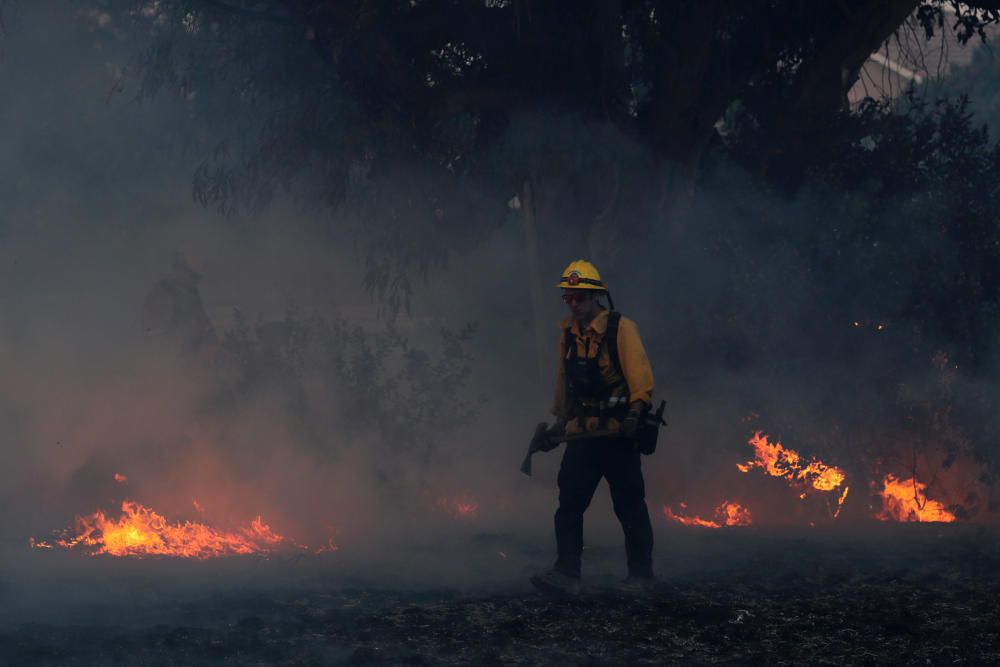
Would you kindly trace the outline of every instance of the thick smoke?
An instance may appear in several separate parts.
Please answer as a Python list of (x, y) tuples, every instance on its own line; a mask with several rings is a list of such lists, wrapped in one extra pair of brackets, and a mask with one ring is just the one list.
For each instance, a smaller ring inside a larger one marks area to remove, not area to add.
[[(4, 107), (2, 294), (0, 408), (4, 458), (3, 557), (13, 581), (57, 554), (28, 550), (28, 537), (51, 540), (50, 530), (70, 526), (75, 516), (101, 509), (113, 515), (126, 497), (146, 504), (173, 519), (203, 520), (222, 527), (244, 525), (259, 513), (277, 531), (311, 547), (337, 544), (337, 557), (370, 577), (440, 572), (442, 579), (460, 581), (482, 565), (443, 567), (439, 554), (428, 561), (419, 553), (509, 530), (522, 523), (524, 498), (551, 503), (552, 487), (521, 479), (516, 466), (533, 419), (544, 412), (544, 394), (510, 373), (509, 356), (523, 356), (524, 322), (516, 314), (503, 335), (478, 338), (480, 320), (491, 330), (506, 318), (441, 272), (431, 277), (414, 298), (410, 317), (386, 318), (362, 288), (365, 254), (354, 240), (320, 231), (316, 212), (279, 202), (262, 215), (226, 219), (189, 201), (191, 176), (201, 157), (201, 130), (188, 116), (185, 101), (165, 96), (136, 105), (128, 95), (108, 95), (136, 45), (92, 29), (93, 18), (62, 7), (24, 7), (6, 43), (0, 74), (12, 96)], [(507, 258), (495, 249), (486, 253), (496, 275), (515, 273), (516, 246), (505, 241)], [(476, 504), (475, 518), (456, 515), (455, 503)], [(484, 275), (481, 288), (503, 295)], [(488, 339), (494, 348), (472, 349)], [(72, 572), (74, 560), (58, 563)]]
[[(6, 40), (0, 75), (6, 95), (0, 115), (0, 418), (3, 558), (8, 580), (82, 567), (80, 560), (27, 549), (28, 536), (42, 539), (80, 515), (133, 498), (167, 515), (234, 527), (260, 514), (274, 529), (308, 545), (336, 542), (340, 550), (321, 564), (375, 580), (444, 583), (514, 580), (550, 559), (557, 455), (537, 459), (534, 479), (521, 477), (517, 466), (535, 422), (548, 416), (549, 368), (540, 382), (522, 223), (517, 207), (487, 238), (417, 283), (408, 314), (389, 318), (362, 288), (366, 250), (323, 213), (280, 199), (262, 213), (226, 219), (189, 201), (191, 176), (208, 142), (182, 100), (165, 96), (135, 104), (128, 95), (107, 96), (136, 45), (88, 29), (93, 23), (67, 6), (25, 7)], [(793, 244), (795, 225), (808, 225), (825, 206), (821, 193), (807, 193), (792, 202), (756, 190), (725, 168), (704, 186), (648, 213), (649, 234), (641, 238), (607, 235), (601, 247), (584, 234), (547, 238), (545, 275), (555, 277), (566, 261), (596, 253), (621, 310), (639, 323), (671, 421), (657, 456), (646, 460), (647, 493), (663, 563), (669, 561), (675, 534), (661, 507), (686, 502), (702, 514), (724, 499), (743, 501), (774, 521), (823, 517), (823, 507), (785, 508), (796, 495), (777, 481), (741, 474), (734, 467), (751, 456), (745, 440), (757, 429), (783, 437), (789, 445), (844, 467), (856, 482), (846, 516), (869, 520), (867, 484), (881, 471), (905, 473), (920, 447), (921, 469), (938, 469), (946, 453), (908, 441), (889, 414), (881, 378), (899, 368), (877, 345), (851, 345), (849, 336), (881, 336), (893, 346), (892, 313), (837, 319), (851, 304), (825, 302), (835, 278), (818, 272)], [(955, 377), (945, 359), (902, 374), (897, 399), (919, 408), (944, 391), (957, 400), (996, 391)], [(939, 475), (934, 492), (981, 512), (990, 499), (955, 497), (983, 468), (964, 459)], [(616, 557), (620, 538), (604, 488), (588, 516), (588, 541)], [(592, 129), (555, 115), (515, 123), (511, 132), (586, 133)], [(548, 279), (544, 314), (553, 358), (562, 305)], [(623, 138), (603, 134), (625, 160), (643, 151)], [(475, 517), (456, 516), (454, 500), (476, 504)], [(571, 229), (574, 221), (562, 218), (553, 228)], [(650, 176), (624, 173), (622, 181)]]

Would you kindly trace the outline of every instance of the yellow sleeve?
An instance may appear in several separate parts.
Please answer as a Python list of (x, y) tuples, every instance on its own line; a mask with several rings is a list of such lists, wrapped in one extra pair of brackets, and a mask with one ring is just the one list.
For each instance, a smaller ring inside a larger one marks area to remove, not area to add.
[(569, 406), (567, 400), (567, 394), (564, 362), (565, 352), (565, 335), (560, 328), (559, 351), (556, 378), (555, 395), (552, 413), (555, 417), (567, 418)]
[(620, 321), (618, 335), (618, 344), (619, 356), (624, 376), (630, 390), (630, 402), (643, 401), (648, 406), (652, 406), (652, 395), (654, 388), (654, 379), (652, 369), (640, 337), (637, 325), (632, 321), (623, 317)]

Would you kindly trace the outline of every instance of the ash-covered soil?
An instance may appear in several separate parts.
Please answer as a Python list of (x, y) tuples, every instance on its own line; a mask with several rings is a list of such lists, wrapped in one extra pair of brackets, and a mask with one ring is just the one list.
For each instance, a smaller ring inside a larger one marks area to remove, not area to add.
[[(1000, 552), (996, 533), (964, 527), (893, 526), (867, 537), (783, 535), (738, 531), (692, 537), (678, 533), (675, 556), (662, 558), (660, 587), (646, 599), (617, 596), (609, 587), (613, 570), (593, 572), (583, 596), (572, 599), (551, 599), (532, 592), (520, 576), (499, 584), (416, 590), (417, 586), (380, 586), (373, 580), (360, 586), (329, 575), (311, 576), (309, 584), (267, 589), (223, 588), (174, 600), (80, 604), (75, 614), (5, 616), (0, 634), (0, 664), (9, 665), (569, 665), (750, 664), (783, 665), (977, 665), (1000, 664)], [(599, 564), (614, 563), (617, 552), (587, 554)]]

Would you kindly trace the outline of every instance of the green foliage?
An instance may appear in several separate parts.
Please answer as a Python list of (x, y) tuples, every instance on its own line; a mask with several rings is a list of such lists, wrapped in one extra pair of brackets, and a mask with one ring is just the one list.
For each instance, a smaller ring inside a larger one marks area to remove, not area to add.
[[(814, 146), (834, 119), (849, 81), (841, 73), (854, 71), (915, 7), (928, 34), (955, 22), (964, 40), (1000, 18), (1000, 9), (944, 0), (883, 3), (872, 0), (773, 0), (762, 3), (716, 0), (682, 4), (660, 0), (582, 0), (578, 2), (417, 0), (260, 2), (232, 0), (88, 0), (106, 16), (102, 30), (148, 35), (148, 45), (136, 62), (132, 78), (140, 98), (168, 91), (182, 96), (210, 130), (194, 183), (194, 199), (229, 214), (263, 206), (281, 192), (333, 209), (370, 256), (364, 284), (392, 313), (406, 307), (415, 274), (445, 263), (449, 251), (484, 239), (507, 215), (506, 203), (528, 178), (535, 182), (541, 207), (537, 225), (548, 239), (595, 223), (614, 225), (627, 235), (645, 232), (649, 212), (665, 197), (663, 179), (656, 176), (668, 160), (692, 171), (716, 136), (716, 122), (736, 105), (760, 139), (737, 157), (754, 171), (798, 188), (798, 175), (814, 163)], [(958, 12), (946, 20), (946, 5)], [(629, 212), (615, 204), (627, 199)]]
[(944, 78), (927, 85), (927, 94), (948, 99), (955, 99), (965, 96), (969, 98), (969, 108), (974, 112), (976, 121), (987, 126), (992, 136), (1000, 136), (1000, 61), (992, 44), (988, 44), (975, 49), (968, 65), (952, 68)]
[[(823, 330), (848, 332), (844, 326), (855, 321), (865, 330), (882, 325), (893, 345), (883, 345), (874, 338), (862, 339), (890, 357), (895, 369), (925, 368), (936, 351), (942, 351), (972, 374), (988, 374), (996, 368), (995, 332), (1000, 326), (1000, 189), (995, 185), (1000, 168), (1000, 149), (977, 122), (964, 99), (930, 103), (913, 96), (901, 113), (871, 100), (855, 113), (841, 115), (829, 129), (829, 138), (816, 146), (815, 164), (798, 175), (803, 185), (791, 199), (781, 187), (769, 188), (758, 179), (742, 185), (713, 176), (713, 170), (730, 163), (725, 157), (703, 176), (706, 194), (721, 189), (737, 193), (737, 215), (711, 232), (720, 250), (737, 266), (758, 265), (764, 257), (807, 274), (777, 278), (814, 287), (817, 291), (776, 301), (801, 304), (797, 308), (815, 321), (808, 326), (825, 346), (832, 341)], [(732, 288), (775, 301), (767, 286), (754, 281), (774, 279), (777, 268), (736, 277)], [(759, 136), (749, 132), (729, 138), (734, 152), (753, 151)], [(856, 351), (854, 340), (834, 338), (835, 346)], [(806, 348), (802, 363), (825, 353), (822, 349)], [(777, 358), (789, 358), (780, 341), (772, 354)], [(737, 326), (750, 326), (740, 317)]]
[[(840, 115), (815, 155), (815, 165), (801, 174), (802, 185), (793, 196), (741, 170), (735, 177), (727, 154), (709, 164), (698, 187), (694, 205), (706, 228), (687, 230), (676, 240), (680, 248), (707, 247), (708, 267), (685, 265), (674, 273), (700, 272), (702, 290), (679, 296), (670, 311), (688, 314), (682, 331), (707, 332), (686, 355), (678, 355), (685, 381), (694, 385), (716, 363), (738, 383), (743, 376), (768, 387), (755, 390), (752, 406), (768, 400), (772, 388), (804, 387), (803, 394), (785, 398), (775, 410), (794, 412), (798, 403), (811, 403), (805, 437), (839, 428), (858, 439), (858, 466), (870, 466), (874, 454), (888, 465), (907, 470), (917, 457), (927, 477), (949, 456), (967, 464), (999, 461), (995, 445), (1000, 430), (994, 381), (1000, 368), (996, 331), (1000, 329), (1000, 148), (976, 119), (965, 99), (930, 102), (914, 97), (897, 110), (870, 101), (855, 113)], [(734, 151), (751, 150), (738, 142), (753, 134), (731, 137)], [(830, 419), (830, 428), (815, 424), (815, 414)]]
[(928, 104), (914, 97), (905, 113), (892, 114), (871, 104), (845, 122), (854, 141), (845, 141), (830, 157), (829, 166), (816, 174), (828, 189), (827, 203), (838, 212), (837, 199), (863, 198), (865, 203), (842, 218), (837, 235), (828, 241), (837, 242), (860, 263), (856, 275), (866, 276), (868, 305), (912, 326), (914, 338), (926, 342), (926, 346), (944, 345), (960, 363), (969, 365), (975, 372), (986, 372), (995, 363), (994, 333), (1000, 325), (1000, 280), (1000, 190), (995, 186), (1000, 167), (1000, 150), (983, 128), (977, 125), (965, 99)]

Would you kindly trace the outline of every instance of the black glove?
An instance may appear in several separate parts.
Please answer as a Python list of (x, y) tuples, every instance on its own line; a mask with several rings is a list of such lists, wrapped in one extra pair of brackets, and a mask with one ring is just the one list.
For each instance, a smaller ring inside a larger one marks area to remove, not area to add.
[(541, 448), (541, 451), (546, 452), (556, 448), (565, 439), (566, 429), (566, 420), (562, 418), (558, 418), (545, 432), (545, 437), (548, 443)]
[(627, 438), (634, 438), (637, 433), (642, 421), (646, 408), (645, 402), (638, 401), (632, 404), (625, 418), (622, 423), (621, 432)]

